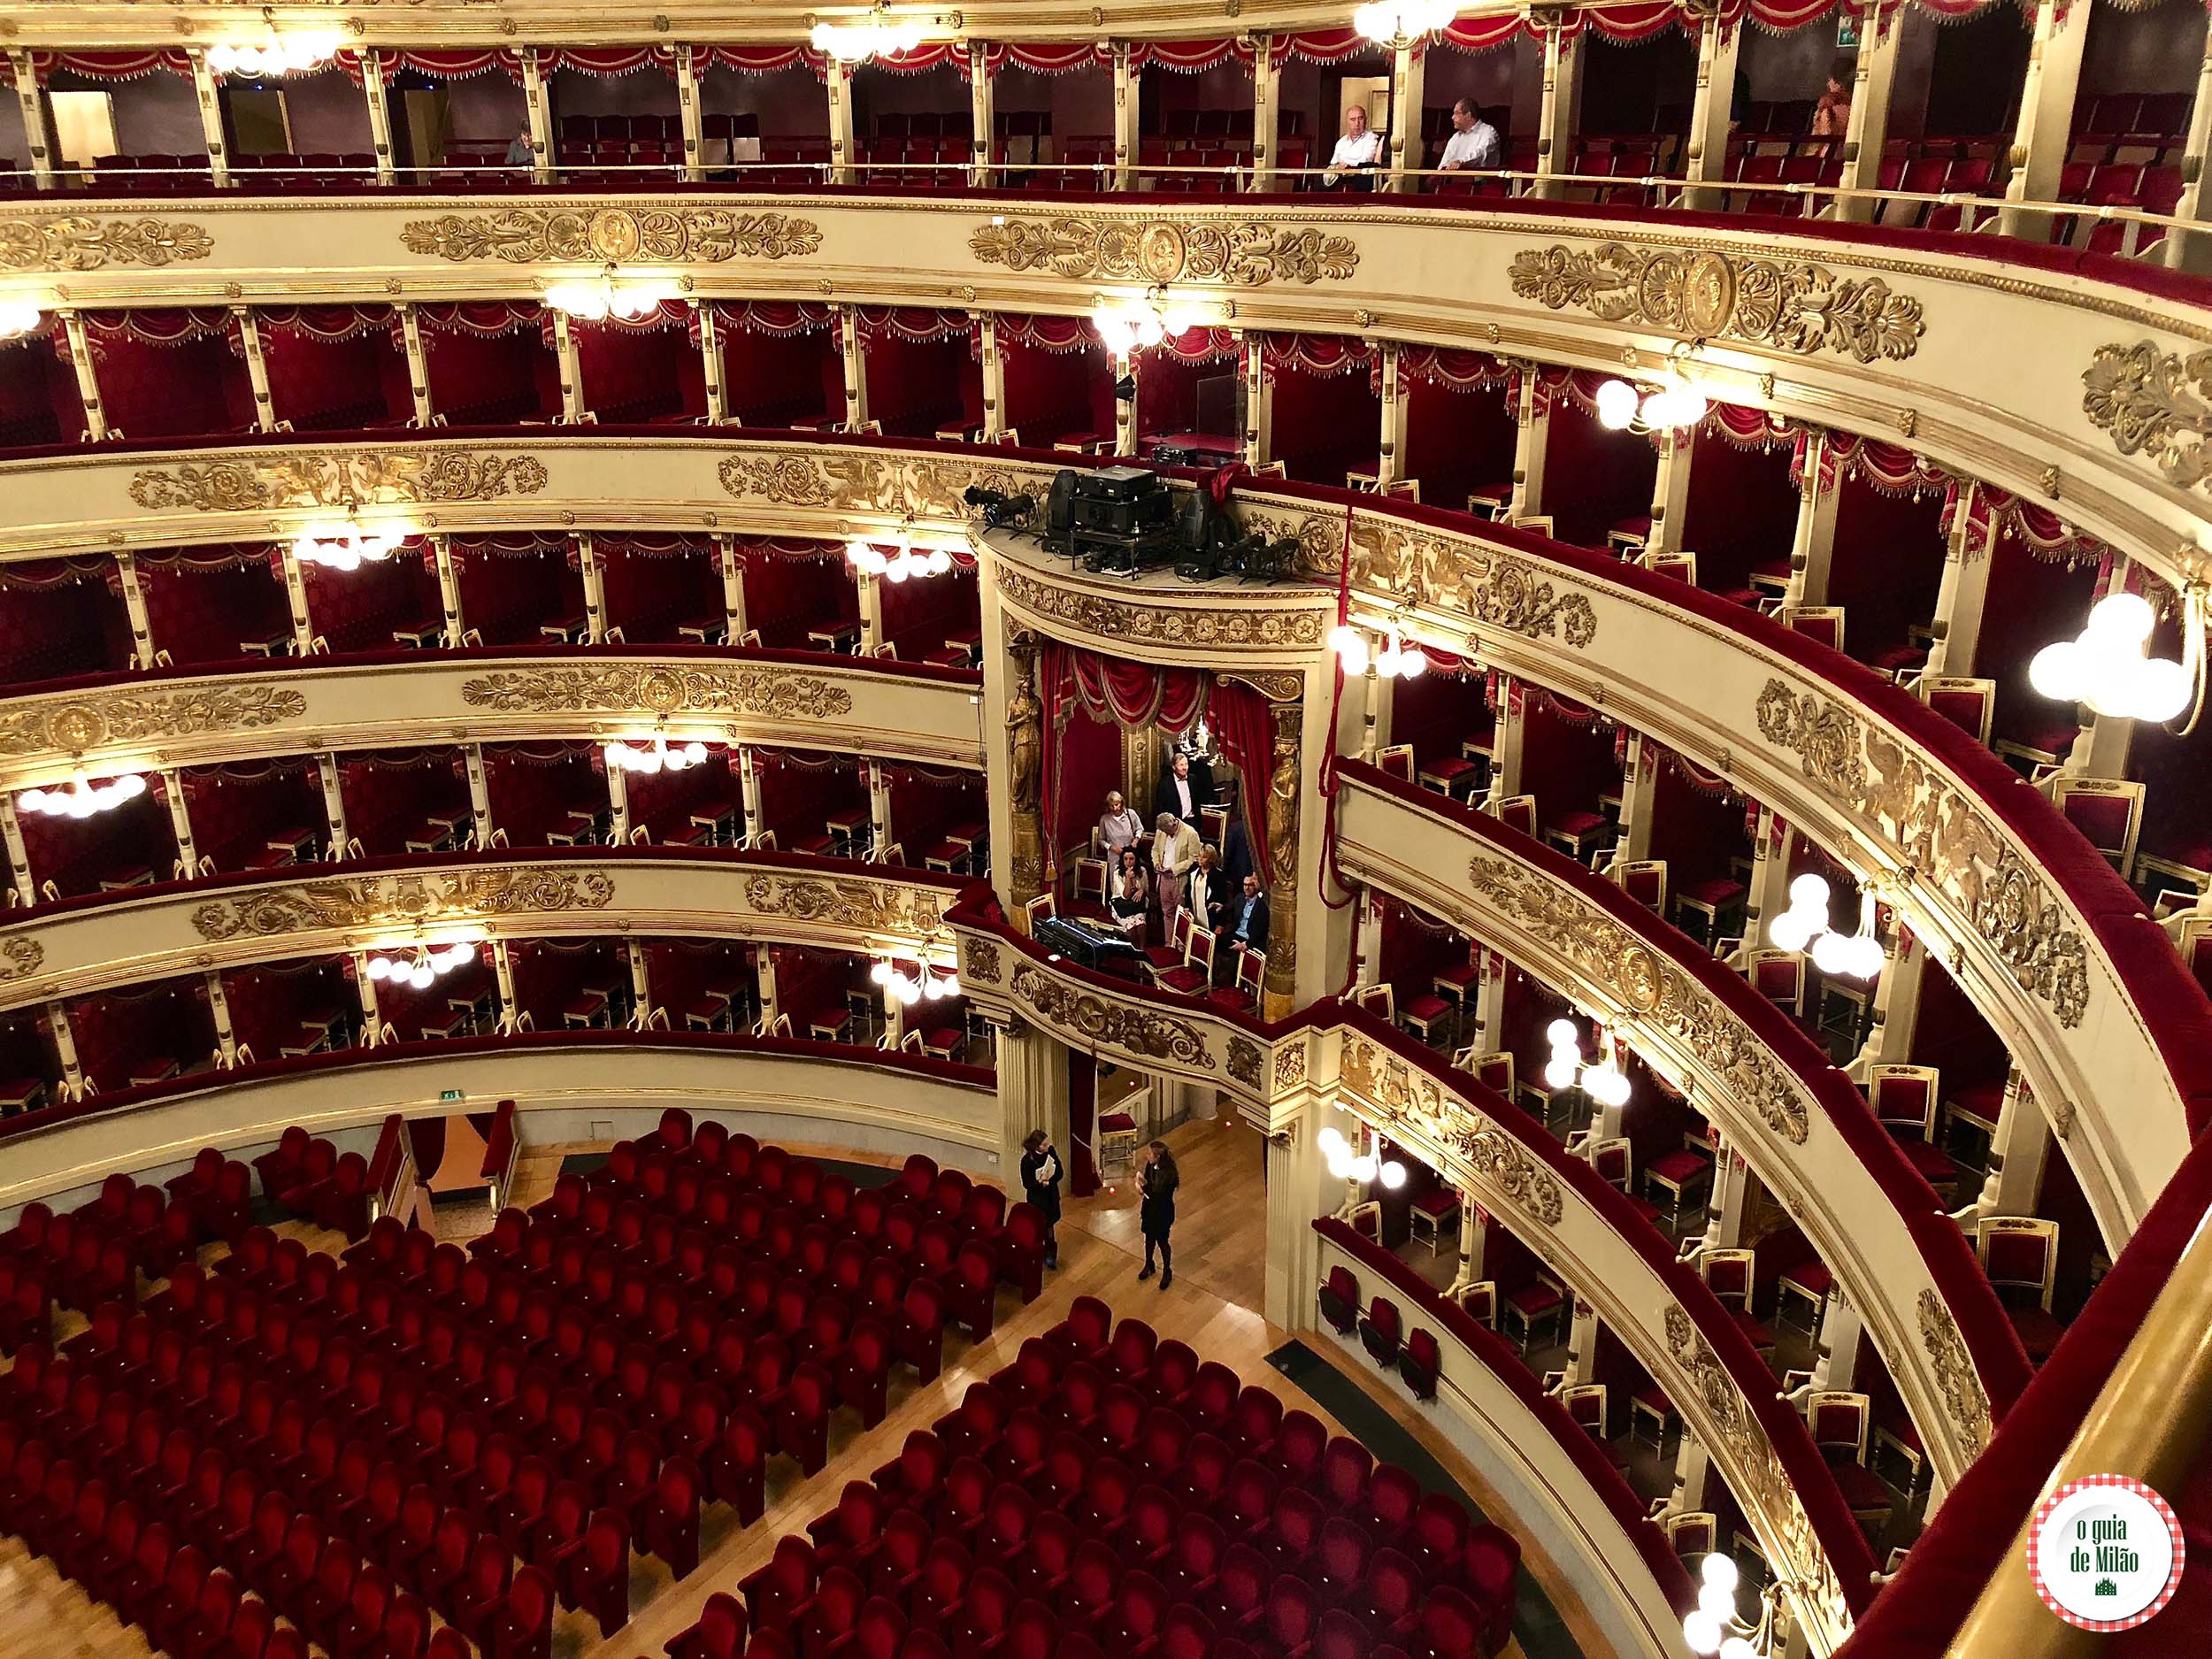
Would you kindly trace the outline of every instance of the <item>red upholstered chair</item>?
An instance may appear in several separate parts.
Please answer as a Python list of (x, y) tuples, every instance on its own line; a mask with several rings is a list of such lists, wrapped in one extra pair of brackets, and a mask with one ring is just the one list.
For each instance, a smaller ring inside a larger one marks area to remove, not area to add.
[(1982, 1219), (1976, 1245), (1985, 1272), (2007, 1310), (2032, 1363), (2040, 1364), (2055, 1346), (2062, 1330), (2051, 1310), (2060, 1232), (2056, 1223), (2035, 1217), (1991, 1217)]
[(1996, 692), (1994, 680), (1968, 677), (1922, 674), (1914, 687), (1923, 703), (1985, 745), (1990, 741)]
[(752, 1628), (791, 1634), (794, 1617), (813, 1598), (818, 1576), (814, 1549), (805, 1540), (788, 1534), (779, 1540), (770, 1562), (741, 1581), (739, 1586)]
[(1795, 1018), (1803, 1016), (1804, 964), (1801, 953), (1758, 948), (1748, 952), (1746, 974), (1755, 989)]
[(1328, 1278), (1318, 1288), (1318, 1306), (1323, 1317), (1341, 1334), (1350, 1335), (1360, 1322), (1358, 1284), (1348, 1267), (1335, 1265), (1331, 1267)]
[(1555, 1340), (1569, 1307), (1562, 1286), (1540, 1273), (1532, 1282), (1506, 1297), (1501, 1311), (1505, 1334), (1525, 1356), (1540, 1331), (1549, 1331)]
[(1515, 1609), (1521, 1551), (1517, 1539), (1496, 1525), (1484, 1524), (1471, 1530), (1464, 1557), (1466, 1577), (1472, 1601), (1485, 1614), (1482, 1644), (1484, 1652), (1494, 1654), (1502, 1649), (1509, 1638)]
[(1386, 1368), (1394, 1364), (1402, 1340), (1401, 1317), (1395, 1304), (1380, 1295), (1371, 1300), (1368, 1314), (1357, 1322), (1360, 1337), (1371, 1357)]
[(1409, 783), (1415, 782), (1416, 754), (1412, 744), (1395, 744), (1380, 748), (1376, 752), (1375, 764), (1386, 775)]
[(1749, 1249), (1709, 1249), (1699, 1257), (1699, 1270), (1709, 1288), (1731, 1313), (1740, 1329), (1755, 1348), (1763, 1352), (1775, 1346), (1772, 1331), (1751, 1311), (1755, 1285), (1756, 1256)]
[(2119, 780), (2062, 777), (2053, 779), (2049, 792), (2065, 818), (2084, 834), (2093, 847), (2112, 863), (2124, 879), (2131, 879), (2138, 849), (2146, 787), (2142, 783)]
[(1425, 1401), (1434, 1399), (1440, 1366), (1440, 1347), (1433, 1333), (1417, 1328), (1409, 1333), (1397, 1362), (1401, 1379), (1417, 1399)]
[(719, 1591), (709, 1598), (697, 1622), (665, 1645), (664, 1653), (672, 1659), (740, 1659), (745, 1649), (747, 1619), (745, 1609), (733, 1594)]
[(1521, 795), (1504, 798), (1500, 802), (1495, 816), (1505, 827), (1533, 839), (1538, 834), (1538, 820), (1536, 799), (1532, 795)]
[(1845, 614), (1843, 608), (1832, 606), (1785, 605), (1778, 613), (1778, 618), (1784, 626), (1839, 652), (1844, 649)]
[(1652, 1160), (1644, 1170), (1644, 1189), (1647, 1200), (1656, 1192), (1666, 1199), (1670, 1215), (1678, 1218), (1693, 1203), (1701, 1211), (1710, 1186), (1713, 1166), (1710, 1152), (1687, 1146)]
[(1947, 1201), (1955, 1194), (1960, 1171), (1934, 1141), (1939, 1099), (1939, 1074), (1937, 1068), (1900, 1064), (1878, 1064), (1870, 1069), (1869, 1102), (1878, 1120), (1898, 1142), (1914, 1168)]
[(1847, 1391), (1814, 1391), (1807, 1395), (1803, 1410), (1811, 1436), (1831, 1468), (1846, 1502), (1857, 1520), (1878, 1534), (1887, 1524), (1897, 1497), (1865, 1464), (1872, 1406), (1869, 1395)]

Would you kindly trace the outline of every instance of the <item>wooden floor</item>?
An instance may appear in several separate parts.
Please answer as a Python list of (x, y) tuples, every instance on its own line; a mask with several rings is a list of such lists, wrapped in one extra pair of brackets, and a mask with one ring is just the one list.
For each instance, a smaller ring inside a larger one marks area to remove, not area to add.
[[(949, 1335), (942, 1375), (926, 1387), (895, 1371), (889, 1415), (874, 1431), (863, 1432), (849, 1412), (833, 1417), (828, 1465), (812, 1479), (802, 1479), (787, 1458), (772, 1463), (763, 1521), (741, 1529), (725, 1505), (706, 1509), (699, 1570), (678, 1583), (656, 1557), (633, 1557), (630, 1624), (608, 1640), (587, 1615), (562, 1612), (553, 1633), (555, 1659), (657, 1659), (665, 1643), (693, 1623), (708, 1597), (766, 1562), (776, 1540), (833, 1506), (842, 1486), (893, 1459), (907, 1434), (953, 1409), (970, 1383), (1008, 1363), (1024, 1339), (1058, 1322), (1075, 1296), (1090, 1294), (1239, 1371), (1340, 1430), (1333, 1417), (1265, 1362), (1290, 1337), (1261, 1317), (1264, 1248), (1263, 1138), (1233, 1118), (1187, 1123), (1167, 1135), (1182, 1171), (1173, 1287), (1136, 1280), (1141, 1254), (1133, 1183), (1120, 1177), (1094, 1197), (1069, 1202), (1060, 1229), (1060, 1271), (1048, 1276), (1042, 1297), (1025, 1307), (1003, 1294), (993, 1337), (979, 1346)], [(0, 1539), (0, 1659), (138, 1659), (151, 1653), (144, 1640), (12, 1539)], [(1356, 1374), (1374, 1402), (1415, 1433), (1489, 1515), (1506, 1514), (1496, 1495), (1425, 1422), (1409, 1400)], [(1525, 1562), (1588, 1659), (1609, 1655), (1569, 1581), (1532, 1551)], [(602, 1148), (533, 1148), (518, 1174), (514, 1202), (526, 1205), (549, 1192), (564, 1156)], [(472, 1237), (489, 1225), (484, 1208), (448, 1202), (436, 1210), (436, 1231), (448, 1237)], [(321, 1248), (342, 1241), (292, 1225), (286, 1227)], [(792, 1147), (850, 1161), (847, 1150)], [(1505, 1659), (1525, 1659), (1514, 1643)]]

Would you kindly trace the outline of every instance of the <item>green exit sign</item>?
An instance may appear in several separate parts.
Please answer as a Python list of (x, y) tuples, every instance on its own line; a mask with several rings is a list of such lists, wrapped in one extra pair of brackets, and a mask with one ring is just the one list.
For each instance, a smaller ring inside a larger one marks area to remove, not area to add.
[(442, 1091), (440, 1098), (442, 1102), (455, 1102), (463, 1100), (465, 1096), (461, 1089), (449, 1088)]

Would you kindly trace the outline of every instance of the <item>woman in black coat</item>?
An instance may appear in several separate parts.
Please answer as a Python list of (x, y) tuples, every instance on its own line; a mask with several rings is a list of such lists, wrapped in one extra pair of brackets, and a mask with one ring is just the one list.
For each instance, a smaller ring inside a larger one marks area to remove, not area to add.
[(1140, 1174), (1141, 1220), (1145, 1247), (1145, 1264), (1139, 1276), (1140, 1282), (1153, 1276), (1156, 1248), (1160, 1267), (1160, 1288), (1166, 1289), (1172, 1282), (1171, 1233), (1175, 1217), (1174, 1203), (1180, 1176), (1172, 1154), (1165, 1143), (1156, 1139), (1148, 1144)]
[(1056, 1269), (1056, 1224), (1061, 1213), (1060, 1187), (1064, 1178), (1062, 1166), (1044, 1129), (1033, 1129), (1023, 1143), (1024, 1151), (1019, 1171), (1026, 1200), (1042, 1213), (1045, 1222), (1045, 1266)]

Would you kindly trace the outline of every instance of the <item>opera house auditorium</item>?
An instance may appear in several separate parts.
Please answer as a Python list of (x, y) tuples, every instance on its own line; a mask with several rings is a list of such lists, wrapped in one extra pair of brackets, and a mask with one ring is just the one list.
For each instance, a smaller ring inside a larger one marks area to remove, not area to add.
[(0, 1656), (63, 1659), (2170, 1659), (2212, 1638), (2212, 57), (2199, 0), (0, 0)]

